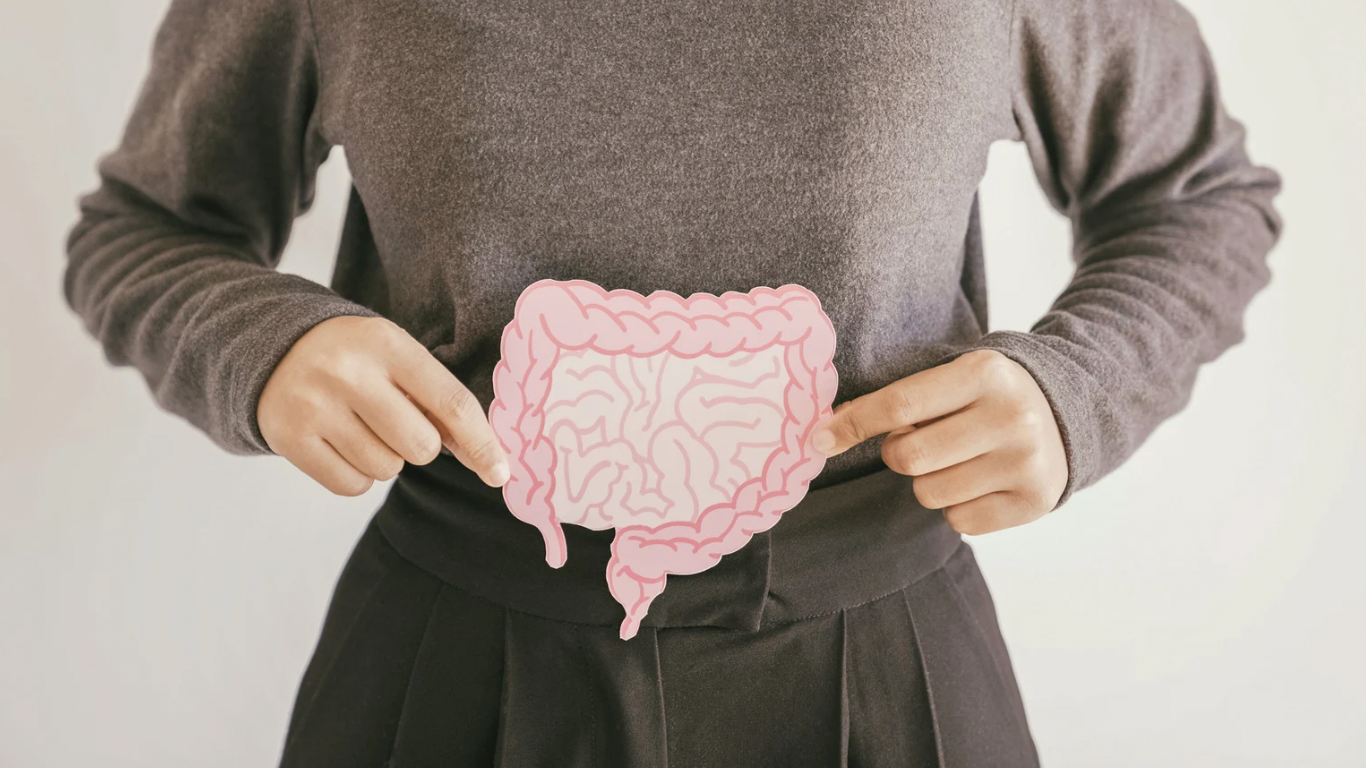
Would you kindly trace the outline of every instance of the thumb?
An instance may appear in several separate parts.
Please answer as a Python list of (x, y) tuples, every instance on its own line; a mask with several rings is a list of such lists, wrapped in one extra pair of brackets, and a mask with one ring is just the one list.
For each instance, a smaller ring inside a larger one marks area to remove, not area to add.
[(951, 362), (915, 373), (877, 390), (841, 404), (828, 419), (812, 433), (811, 446), (828, 457), (837, 455), (862, 442), (875, 436), (911, 427), (946, 415), (966, 406), (976, 399), (981, 388), (968, 367)]
[(868, 439), (904, 426), (898, 421), (896, 409), (889, 406), (888, 400), (897, 396), (895, 391), (889, 392), (894, 385), (842, 403), (834, 409), (832, 416), (819, 425), (812, 435), (812, 447), (829, 457), (837, 455)]

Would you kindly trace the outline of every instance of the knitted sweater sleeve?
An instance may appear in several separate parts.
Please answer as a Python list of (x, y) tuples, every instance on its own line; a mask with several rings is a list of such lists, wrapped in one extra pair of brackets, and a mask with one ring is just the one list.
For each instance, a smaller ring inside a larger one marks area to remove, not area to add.
[(1120, 465), (1160, 423), (1187, 404), (1199, 367), (1242, 340), (1245, 307), (1270, 280), (1267, 257), (1283, 226), (1272, 204), (1282, 184), (1277, 173), (1248, 160), (1244, 127), (1224, 110), (1212, 60), (1193, 17), (1173, 0), (1018, 0), (1013, 24), (1014, 112), (1017, 137), (1027, 148), (1038, 180), (1052, 205), (1072, 221), (1075, 274), (1048, 311), (1028, 332), (1001, 331), (987, 334), (975, 346), (1000, 351), (1030, 371), (1051, 403), (1064, 439), (1071, 476), (1060, 503)]
[(163, 408), (188, 420), (225, 449), (238, 454), (269, 453), (255, 420), (256, 405), (267, 378), (295, 340), (320, 321), (340, 315), (374, 315), (369, 309), (344, 299), (320, 284), (275, 270), (295, 218), (310, 207), (316, 170), (330, 152), (319, 126), (318, 69), (306, 0), (174, 0), (155, 38), (150, 68), (119, 145), (98, 163), (100, 186), (80, 200), (80, 218), (68, 236), (65, 298), (100, 344), (111, 363), (136, 367)]

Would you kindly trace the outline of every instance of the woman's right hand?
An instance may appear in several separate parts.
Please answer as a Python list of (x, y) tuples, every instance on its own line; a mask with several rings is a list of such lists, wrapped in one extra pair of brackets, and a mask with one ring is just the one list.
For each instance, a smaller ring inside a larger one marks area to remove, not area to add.
[(407, 462), (422, 465), (435, 460), (444, 444), (456, 458), (494, 488), (503, 485), (509, 477), (508, 461), (476, 397), (416, 339), (388, 319), (344, 315), (321, 322), (298, 340), (274, 370), (258, 402), (257, 423), (269, 447), (335, 494), (354, 497), (369, 491), (375, 480), (392, 480)]

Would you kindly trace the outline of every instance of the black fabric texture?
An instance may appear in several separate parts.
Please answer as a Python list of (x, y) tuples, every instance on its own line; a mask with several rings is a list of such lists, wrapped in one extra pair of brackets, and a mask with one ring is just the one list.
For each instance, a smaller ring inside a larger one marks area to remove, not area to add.
[[(539, 533), (476, 493), (466, 471), (453, 463), (406, 471), (354, 549), (338, 585), (313, 658), (302, 680), (281, 766), (505, 766), (675, 768), (846, 766), (1034, 766), (1039, 762), (991, 596), (969, 545), (944, 525), (942, 515), (905, 501), (910, 479), (887, 471), (811, 493), (760, 540), (701, 575), (672, 578), (634, 639), (619, 639), (620, 612), (605, 585), (606, 543), (600, 533), (569, 526), (569, 561), (562, 570), (546, 566)], [(393, 522), (400, 535), (431, 528), (428, 536), (402, 541), (412, 558), (385, 534)]]

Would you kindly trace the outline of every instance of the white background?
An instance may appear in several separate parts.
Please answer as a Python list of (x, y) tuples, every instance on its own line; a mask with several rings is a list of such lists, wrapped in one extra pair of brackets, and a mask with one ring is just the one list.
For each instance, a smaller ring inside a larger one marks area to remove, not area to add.
[[(1366, 254), (1363, 249), (1366, 112), (1366, 3), (1357, 1), (1188, 0), (1215, 54), (1230, 111), (1249, 126), (1252, 157), (1284, 174), (1286, 234), (1273, 256), (1274, 282), (1247, 314), (1248, 339), (1203, 372), (1188, 410), (1167, 424), (1122, 469), (1039, 523), (973, 541), (995, 596), (1045, 766), (1366, 766), (1366, 506), (1360, 485), (1366, 477)], [(95, 185), (94, 161), (115, 143), (145, 69), (150, 40), (166, 0), (6, 0), (0, 7), (0, 611), (0, 766), (268, 766), (276, 762), (298, 679), (312, 649), (335, 577), (386, 487), (354, 501), (334, 498), (279, 459), (229, 457), (184, 423), (157, 410), (137, 373), (109, 368), (60, 297), (64, 234), (75, 221), (77, 196)], [(1044, 204), (1019, 145), (998, 145), (984, 188), (993, 326), (1025, 330), (1070, 274), (1068, 226)], [(345, 203), (346, 172), (339, 152), (324, 168), (318, 205), (296, 231), (285, 268), (326, 281)]]

